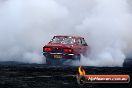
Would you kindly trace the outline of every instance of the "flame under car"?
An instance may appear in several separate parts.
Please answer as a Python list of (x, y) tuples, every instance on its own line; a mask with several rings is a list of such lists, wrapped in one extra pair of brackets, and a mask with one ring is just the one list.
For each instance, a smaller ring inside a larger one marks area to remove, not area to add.
[(58, 63), (58, 64), (60, 63), (61, 64), (66, 61), (69, 60), (71, 61), (72, 60), (76, 61), (74, 60), (80, 61), (81, 57), (81, 55), (87, 56), (88, 46), (83, 37), (77, 36), (54, 36), (52, 40), (46, 45), (43, 48), (43, 54), (46, 58), (46, 63), (49, 64)]

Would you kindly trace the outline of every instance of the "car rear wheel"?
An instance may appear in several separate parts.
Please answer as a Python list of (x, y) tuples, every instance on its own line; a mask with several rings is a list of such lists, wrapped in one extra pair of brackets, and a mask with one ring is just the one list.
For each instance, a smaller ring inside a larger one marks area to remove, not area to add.
[(46, 64), (49, 65), (51, 64), (51, 60), (50, 62), (49, 58), (46, 58)]
[(81, 55), (79, 54), (77, 55), (75, 55), (73, 59), (75, 60), (80, 61), (81, 57)]
[(81, 55), (79, 54), (77, 55), (75, 55), (72, 60), (72, 65), (77, 66), (80, 64)]

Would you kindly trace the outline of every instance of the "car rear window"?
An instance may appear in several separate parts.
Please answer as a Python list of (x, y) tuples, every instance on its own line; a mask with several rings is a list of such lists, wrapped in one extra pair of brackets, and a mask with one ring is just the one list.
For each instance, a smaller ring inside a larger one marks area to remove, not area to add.
[(75, 39), (71, 37), (55, 37), (49, 42), (56, 43), (69, 44), (74, 44), (75, 43)]

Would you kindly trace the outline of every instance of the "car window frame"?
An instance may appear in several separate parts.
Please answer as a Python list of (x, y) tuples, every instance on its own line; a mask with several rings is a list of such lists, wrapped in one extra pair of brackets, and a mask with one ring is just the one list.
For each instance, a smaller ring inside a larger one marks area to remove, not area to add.
[(84, 46), (88, 46), (84, 38), (81, 38), (81, 44)]

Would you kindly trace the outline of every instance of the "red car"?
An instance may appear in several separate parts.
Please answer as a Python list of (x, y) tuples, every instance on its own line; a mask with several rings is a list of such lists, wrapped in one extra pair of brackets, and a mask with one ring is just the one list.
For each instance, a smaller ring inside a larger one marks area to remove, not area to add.
[(63, 61), (70, 60), (79, 60), (81, 59), (81, 55), (82, 55), (86, 56), (87, 54), (88, 46), (83, 37), (77, 36), (54, 36), (52, 40), (46, 45), (43, 48), (43, 54), (46, 58), (46, 63), (49, 64), (53, 63), (60, 62), (62, 63)]

